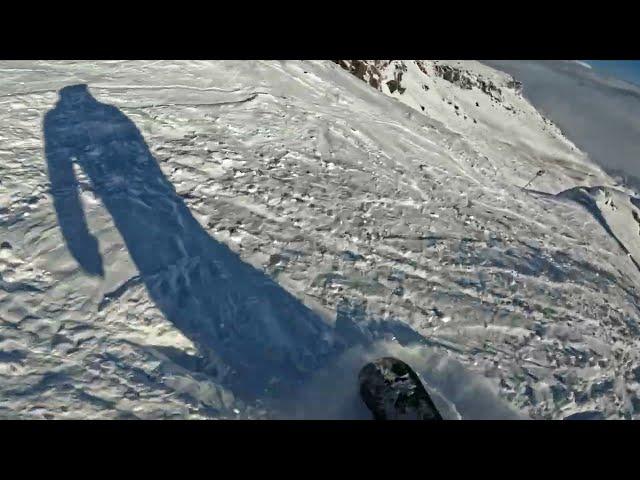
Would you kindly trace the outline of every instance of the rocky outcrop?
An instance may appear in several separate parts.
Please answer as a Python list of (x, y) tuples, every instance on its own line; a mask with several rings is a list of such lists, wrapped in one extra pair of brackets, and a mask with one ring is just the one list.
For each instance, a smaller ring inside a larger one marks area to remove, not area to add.
[(385, 84), (388, 86), (389, 90), (392, 94), (396, 91), (397, 91), (401, 94), (405, 92), (406, 90), (405, 88), (401, 86), (401, 82), (402, 74), (400, 73), (398, 77), (395, 79), (390, 80)]
[(460, 87), (461, 88), (471, 90), (476, 83), (462, 70), (448, 65), (442, 65), (436, 64), (434, 67), (435, 74), (443, 79)]
[(511, 76), (511, 80), (510, 80), (506, 83), (506, 87), (512, 89), (518, 94), (522, 94), (522, 86), (523, 88), (522, 82), (519, 81), (512, 77)]
[[(433, 65), (421, 60), (414, 60), (417, 66), (424, 75), (429, 76), (433, 75), (441, 78), (463, 89), (469, 90), (477, 88), (497, 102), (503, 102), (503, 93), (501, 87), (514, 90), (519, 96), (522, 92), (522, 83), (512, 77), (499, 87), (493, 81), (483, 77), (464, 68), (434, 61)], [(381, 92), (383, 83), (387, 85), (390, 93), (404, 93), (405, 89), (402, 85), (402, 74), (408, 70), (405, 61), (394, 60), (333, 60), (340, 66)], [(385, 69), (389, 78), (389, 68), (394, 68), (393, 77), (384, 83)], [(424, 90), (428, 90), (428, 85), (423, 85)]]
[(384, 71), (390, 64), (394, 63), (394, 67), (393, 78), (385, 82), (391, 94), (398, 92), (401, 94), (407, 90), (401, 85), (403, 73), (407, 71), (407, 68), (403, 61), (377, 60), (335, 60), (334, 62), (360, 79), (368, 83), (377, 90), (382, 91)]
[[(490, 80), (472, 74), (467, 70), (449, 65), (439, 64), (434, 64), (434, 73), (445, 80), (463, 89), (469, 90), (475, 87), (480, 89), (484, 93), (488, 95), (500, 103), (503, 99), (502, 90)], [(506, 86), (510, 88), (521, 88), (521, 83), (513, 79)]]
[(382, 60), (334, 60), (334, 62), (360, 79), (368, 83), (374, 88), (381, 91), (382, 79), (382, 70), (391, 62)]
[(502, 102), (503, 98), (501, 89), (496, 86), (492, 81), (479, 78), (478, 81), (478, 86), (482, 92), (488, 95), (497, 101)]

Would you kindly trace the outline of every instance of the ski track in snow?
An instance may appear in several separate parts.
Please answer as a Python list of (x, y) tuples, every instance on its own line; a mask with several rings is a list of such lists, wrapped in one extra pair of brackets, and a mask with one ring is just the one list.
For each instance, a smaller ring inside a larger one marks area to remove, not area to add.
[[(575, 412), (598, 411), (606, 418), (638, 418), (640, 407), (639, 299), (640, 215), (634, 194), (608, 177), (509, 86), (509, 77), (476, 62), (390, 62), (383, 70), (380, 92), (332, 62), (44, 62), (0, 62), (0, 304), (0, 418), (368, 418), (357, 395), (357, 370), (370, 359), (389, 354), (405, 360), (420, 374), (446, 418), (563, 418)], [(499, 102), (477, 88), (465, 89), (435, 73), (435, 65), (450, 65), (469, 75), (491, 79), (502, 91)], [(90, 104), (59, 103), (60, 89), (86, 82)], [(404, 94), (387, 88), (396, 66), (404, 68)], [(546, 172), (524, 190), (539, 168)]]

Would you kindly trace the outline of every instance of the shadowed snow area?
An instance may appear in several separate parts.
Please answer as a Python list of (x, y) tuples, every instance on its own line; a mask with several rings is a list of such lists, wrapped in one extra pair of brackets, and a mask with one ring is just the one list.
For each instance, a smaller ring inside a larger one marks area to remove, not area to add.
[(366, 362), (382, 356), (396, 356), (418, 372), (445, 418), (563, 418), (572, 414), (635, 419), (640, 411), (640, 364), (637, 326), (640, 220), (635, 194), (614, 181), (525, 101), (512, 78), (477, 62), (379, 61), (360, 64), (325, 62), (199, 61), (0, 62), (0, 418), (370, 418), (357, 393), (357, 373)]
[[(212, 239), (197, 221), (162, 173), (136, 126), (116, 108), (96, 101), (83, 85), (62, 88), (57, 106), (44, 117), (45, 150), (52, 194), (60, 227), (69, 251), (86, 273), (103, 275), (103, 263), (94, 237), (89, 233), (83, 213), (73, 167), (77, 163), (89, 179), (88, 191), (104, 205), (123, 240), (150, 297), (166, 318), (197, 345), (200, 353), (218, 357), (231, 368), (241, 384), (238, 388), (252, 392), (263, 390), (272, 376), (282, 377), (292, 383), (306, 370), (315, 367), (315, 360), (329, 349), (326, 323), (262, 272), (244, 263), (225, 245)], [(121, 289), (107, 297), (111, 302), (126, 291)]]

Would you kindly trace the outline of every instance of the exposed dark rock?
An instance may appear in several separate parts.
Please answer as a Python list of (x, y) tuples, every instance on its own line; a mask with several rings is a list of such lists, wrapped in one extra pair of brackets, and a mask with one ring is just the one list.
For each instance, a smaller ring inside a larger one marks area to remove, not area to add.
[[(429, 74), (427, 70), (422, 61), (418, 60), (416, 63), (418, 67), (421, 71), (424, 74), (428, 76)], [(422, 87), (428, 90), (428, 86), (424, 85)]]
[(373, 87), (379, 90), (381, 89), (381, 70), (390, 62), (377, 60), (370, 61), (358, 60), (334, 60), (334, 62), (360, 79), (367, 82)]
[(487, 81), (483, 79), (478, 79), (479, 88), (486, 94), (497, 101), (502, 101), (502, 94), (501, 90), (490, 81)]
[(466, 89), (472, 90), (473, 84), (469, 76), (465, 75), (462, 70), (457, 68), (446, 65), (435, 65), (434, 68), (436, 74), (451, 83), (455, 84), (461, 88)]
[(390, 80), (386, 83), (389, 88), (390, 92), (391, 93), (393, 93), (397, 90), (400, 94), (404, 93), (406, 90), (405, 88), (400, 86), (400, 84), (398, 80), (393, 79), (391, 80)]
[(463, 89), (471, 89), (476, 86), (478, 88), (484, 93), (488, 95), (493, 99), (498, 101), (502, 101), (502, 92), (492, 81), (483, 79), (482, 77), (472, 75), (468, 72), (459, 68), (446, 65), (434, 65), (435, 74)]
[(519, 81), (512, 77), (506, 84), (507, 88), (510, 88), (516, 91), (516, 93), (521, 94), (522, 92), (522, 82)]

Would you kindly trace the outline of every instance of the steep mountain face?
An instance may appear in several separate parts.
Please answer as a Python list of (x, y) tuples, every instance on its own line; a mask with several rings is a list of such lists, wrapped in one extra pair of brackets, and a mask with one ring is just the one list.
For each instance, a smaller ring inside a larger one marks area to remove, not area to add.
[[(501, 170), (500, 177), (516, 185), (523, 185), (541, 169), (553, 169), (553, 174), (545, 177), (545, 185), (557, 193), (565, 187), (585, 178), (588, 186), (601, 183), (602, 173), (562, 133), (552, 122), (544, 117), (522, 97), (522, 85), (514, 78), (477, 62), (461, 61), (374, 61), (370, 67), (376, 69), (380, 91), (389, 95), (429, 118), (440, 122), (452, 132), (458, 133), (476, 154), (487, 157), (483, 163), (485, 169)], [(389, 83), (399, 79), (400, 89)], [(354, 68), (346, 68), (355, 75)], [(360, 67), (360, 71), (366, 71), (365, 67)], [(509, 164), (508, 170), (502, 167)]]
[(382, 355), (403, 359), (419, 373), (446, 418), (563, 418), (574, 413), (596, 411), (606, 418), (637, 418), (640, 411), (640, 361), (638, 350), (639, 214), (635, 195), (606, 175), (524, 99), (517, 80), (474, 61), (352, 61), (276, 62), (6, 62), (0, 65), (0, 209), (0, 416), (26, 418), (369, 418), (357, 396), (357, 373), (365, 363)]

